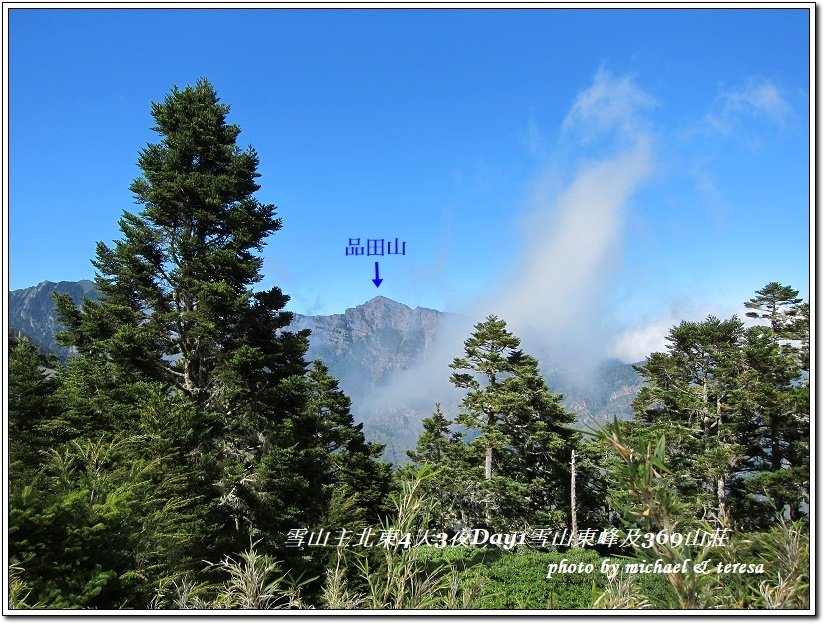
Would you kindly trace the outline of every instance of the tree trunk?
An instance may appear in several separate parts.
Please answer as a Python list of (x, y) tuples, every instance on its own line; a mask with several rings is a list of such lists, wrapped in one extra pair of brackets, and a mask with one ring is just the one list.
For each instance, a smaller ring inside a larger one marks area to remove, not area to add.
[(721, 526), (728, 526), (726, 503), (726, 476), (720, 476), (717, 481), (718, 512), (718, 520)]
[(577, 547), (577, 536), (578, 532), (577, 525), (577, 507), (576, 484), (576, 456), (573, 448), (571, 456), (571, 492), (570, 497), (571, 519), (571, 529), (572, 545)]
[[(726, 474), (722, 474), (718, 479), (716, 492), (718, 501), (718, 518), (721, 526), (728, 526), (726, 502), (727, 498), (726, 487)], [(721, 395), (719, 391), (716, 401), (716, 415), (717, 437), (720, 444), (725, 444), (722, 428), (722, 406)], [(724, 470), (724, 466), (720, 469)]]
[[(485, 459), (485, 480), (487, 481), (491, 480), (492, 476), (493, 450), (491, 441), (487, 438), (486, 454)], [(491, 431), (494, 427), (496, 423), (496, 418), (494, 412), (487, 412), (486, 416), (488, 425)], [(494, 383), (494, 374), (492, 378), (492, 383)]]
[(782, 455), (780, 435), (778, 428), (778, 424), (775, 421), (774, 416), (771, 420), (771, 431), (770, 435), (771, 443), (770, 457), (771, 461), (771, 467), (772, 471), (779, 471), (782, 467)]

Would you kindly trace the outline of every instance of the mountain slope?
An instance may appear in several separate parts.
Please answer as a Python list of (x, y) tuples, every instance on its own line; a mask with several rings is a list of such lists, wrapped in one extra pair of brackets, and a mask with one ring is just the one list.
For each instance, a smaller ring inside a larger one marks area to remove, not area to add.
[[(378, 296), (341, 314), (326, 316), (295, 315), (290, 330), (311, 329), (307, 361), (321, 359), (340, 382), (340, 387), (352, 398), (355, 420), (364, 422), (364, 431), (370, 439), (387, 445), (386, 458), (396, 464), (406, 461), (405, 451), (415, 445), (424, 418), (431, 414), (436, 401), (441, 403), (445, 413), (453, 418), (457, 413), (461, 395), (449, 383), (449, 362), (461, 353), (461, 344), (471, 330), (470, 320), (456, 315), (418, 307), (413, 309), (384, 297)], [(565, 406), (582, 418), (601, 420), (631, 417), (630, 403), (641, 387), (641, 380), (631, 365), (613, 361), (603, 363), (585, 383), (565, 375), (563, 365), (543, 371), (552, 392), (563, 393)], [(45, 350), (67, 357), (69, 350), (57, 346), (52, 336), (62, 328), (56, 319), (51, 291), (66, 292), (78, 303), (84, 296), (94, 299), (98, 296), (92, 281), (76, 282), (44, 282), (34, 287), (10, 292), (9, 301), (10, 327), (26, 334)]]
[(307, 360), (321, 359), (337, 377), (350, 396), (363, 394), (373, 386), (387, 383), (394, 373), (407, 369), (433, 345), (444, 313), (420, 307), (413, 309), (379, 295), (362, 305), (347, 309), (344, 313), (327, 316), (307, 316), (296, 314), (290, 330), (311, 329), (310, 344)]
[(69, 349), (59, 346), (54, 339), (54, 335), (63, 329), (56, 316), (52, 293), (69, 294), (77, 305), (85, 298), (97, 300), (99, 296), (94, 283), (88, 280), (76, 282), (63, 281), (56, 283), (45, 280), (36, 286), (9, 292), (9, 326), (11, 330), (25, 334), (45, 352), (57, 354), (64, 360), (68, 355)]

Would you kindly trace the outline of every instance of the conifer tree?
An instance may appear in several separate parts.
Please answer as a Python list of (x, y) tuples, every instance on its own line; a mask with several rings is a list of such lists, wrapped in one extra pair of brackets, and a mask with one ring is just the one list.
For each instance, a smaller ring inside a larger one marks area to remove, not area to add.
[(443, 414), (440, 403), (436, 403), (434, 413), (422, 421), (423, 430), (418, 439), (414, 450), (407, 451), (407, 455), (417, 464), (421, 465), (425, 463), (440, 464), (449, 458), (452, 446), (460, 441), (462, 436), (458, 433), (451, 430), (451, 421)]
[(196, 479), (184, 456), (186, 440), (179, 437), (191, 409), (180, 401), (171, 401), (161, 390), (146, 383), (137, 406), (143, 413), (143, 423), (130, 434), (101, 432), (40, 449), (38, 470), (11, 492), (9, 518), (9, 552), (31, 590), (32, 600), (50, 608), (145, 608), (159, 583), (168, 576), (180, 576), (200, 568), (199, 561), (192, 561), (192, 551), (204, 520), (200, 516), (192, 486)]
[(463, 488), (459, 485), (466, 481), (467, 468), (462, 434), (451, 429), (452, 422), (443, 414), (440, 403), (436, 403), (434, 413), (422, 421), (423, 429), (417, 441), (415, 450), (406, 451), (416, 470), (428, 463), (438, 469), (422, 486), (426, 497), (431, 503), (432, 520), (436, 529), (446, 528), (463, 519), (460, 512), (463, 507)]
[(558, 510), (568, 506), (570, 476), (569, 461), (574, 446), (581, 441), (581, 435), (568, 429), (575, 421), (575, 416), (561, 405), (562, 396), (550, 392), (545, 380), (539, 370), (539, 362), (535, 357), (517, 352), (517, 356), (512, 358), (515, 368), (513, 383), (519, 399), (512, 407), (506, 420), (507, 432), (513, 452), (508, 455), (511, 463), (507, 472), (526, 485), (525, 499), (527, 507), (520, 513), (535, 523), (564, 520), (558, 517)]
[(789, 286), (783, 285), (777, 282), (770, 282), (762, 288), (756, 291), (756, 296), (743, 304), (753, 312), (747, 312), (746, 316), (758, 319), (767, 319), (776, 336), (783, 336), (798, 311), (798, 305), (802, 300), (798, 297), (798, 291)]
[(730, 404), (741, 385), (743, 324), (736, 316), (724, 321), (711, 316), (701, 323), (686, 321), (671, 329), (668, 338), (670, 352), (653, 354), (638, 370), (648, 382), (636, 398), (634, 407), (642, 420), (669, 429), (669, 439), (676, 437), (670, 449), (679, 456), (672, 464), (682, 470), (682, 493), (694, 497), (695, 513), (725, 524), (729, 521), (727, 500), (729, 480), (741, 463), (742, 451), (737, 434), (739, 421), (737, 411), (731, 408)]
[[(138, 213), (124, 212), (119, 224), (123, 236), (112, 247), (99, 242), (95, 264), (100, 302), (85, 301), (78, 310), (68, 298), (57, 296), (58, 313), (67, 330), (59, 337), (62, 344), (76, 347), (79, 357), (76, 386), (93, 405), (97, 385), (112, 391), (148, 381), (168, 386), (170, 396), (184, 397), (196, 410), (198, 438), (190, 455), (204, 474), (209, 523), (220, 528), (217, 535), (203, 536), (217, 557), (243, 549), (257, 530), (262, 499), (306, 495), (322, 486), (320, 473), (312, 469), (288, 483), (262, 478), (257, 471), (277, 465), (299, 468), (313, 467), (318, 450), (315, 437), (301, 426), (305, 395), (303, 385), (308, 332), (292, 333), (285, 330), (293, 318), (284, 308), (289, 299), (276, 287), (255, 293), (263, 261), (259, 254), (267, 237), (282, 227), (273, 205), (256, 200), (258, 157), (253, 148), (241, 149), (237, 144), (240, 127), (227, 122), (229, 107), (221, 103), (212, 85), (203, 78), (193, 86), (173, 89), (164, 101), (151, 106), (159, 141), (141, 150), (138, 161), (142, 174), (130, 187), (142, 210)], [(127, 410), (119, 416), (104, 404), (96, 412), (98, 431), (131, 430), (140, 414)], [(108, 407), (131, 403), (121, 393)], [(90, 375), (101, 375), (95, 385)]]
[[(743, 349), (747, 367), (744, 389), (739, 396), (738, 406), (749, 425), (747, 468), (752, 477), (743, 482), (744, 490), (741, 505), (744, 518), (750, 526), (764, 526), (772, 520), (771, 506), (785, 511), (794, 519), (800, 516), (809, 495), (810, 414), (809, 391), (809, 304), (797, 298), (798, 290), (772, 282), (756, 292), (757, 296), (747, 302), (746, 306), (758, 311), (747, 315), (768, 321), (769, 325), (759, 325), (748, 329)], [(770, 504), (764, 504), (765, 494)]]
[[(457, 418), (457, 422), (468, 427), (480, 429), (480, 435), (476, 443), (484, 449), (484, 466), (483, 477), (487, 482), (492, 479), (495, 452), (506, 446), (506, 438), (501, 429), (504, 417), (516, 399), (510, 378), (514, 371), (514, 365), (510, 358), (521, 341), (506, 329), (506, 322), (490, 315), (485, 321), (475, 325), (475, 332), (464, 342), (465, 356), (455, 359), (450, 366), (455, 372), (449, 379), (456, 387), (469, 390), (461, 404), (465, 411)], [(464, 370), (470, 372), (456, 372)]]
[(809, 388), (805, 380), (805, 367), (809, 360), (808, 305), (801, 302), (793, 288), (773, 282), (764, 287), (745, 305), (754, 311), (747, 315), (769, 323), (745, 329), (737, 318), (722, 321), (712, 316), (702, 323), (684, 321), (670, 331), (668, 353), (653, 353), (638, 370), (647, 381), (633, 404), (637, 417), (626, 429), (636, 448), (644, 448), (647, 442), (666, 436), (670, 463), (688, 522), (697, 515), (750, 528), (762, 528), (772, 523), (777, 509), (795, 518), (802, 516), (809, 490)]
[(316, 424), (324, 452), (325, 472), (323, 480), (325, 497), (332, 506), (325, 519), (326, 525), (348, 527), (363, 525), (373, 526), (379, 523), (386, 511), (391, 480), (391, 466), (379, 458), (384, 446), (367, 442), (363, 433), (363, 423), (355, 424), (351, 409), (351, 400), (339, 387), (338, 381), (329, 374), (329, 369), (319, 360), (315, 360), (306, 376), (308, 387), (307, 413)]
[(568, 463), (575, 435), (564, 427), (575, 419), (561, 407), (559, 396), (551, 394), (539, 371), (537, 359), (518, 350), (521, 340), (507, 330), (505, 321), (490, 315), (485, 321), (475, 325), (475, 331), (465, 342), (465, 356), (454, 360), (450, 366), (455, 372), (450, 379), (456, 387), (468, 390), (461, 404), (463, 410), (455, 422), (480, 433), (466, 448), (466, 459), (482, 458), (483, 469), (467, 480), (469, 506), (463, 510), (465, 515), (503, 526), (525, 525), (539, 520), (568, 501)]
[(235, 144), (241, 128), (225, 121), (230, 107), (221, 104), (211, 84), (205, 79), (181, 91), (175, 87), (162, 103), (152, 104), (152, 112), (161, 141), (142, 150), (138, 162), (144, 174), (130, 186), (137, 202), (145, 207), (138, 215), (125, 211), (119, 225), (124, 237), (111, 248), (100, 242), (97, 248), (97, 286), (102, 295), (102, 303), (85, 302), (81, 312), (60, 296), (61, 319), (68, 328), (61, 340), (83, 352), (103, 353), (127, 373), (139, 373), (174, 385), (202, 409), (236, 410), (261, 392), (271, 392), (283, 378), (303, 372), (304, 336), (276, 332), (290, 323), (292, 315), (282, 310), (288, 299), (277, 287), (256, 294), (250, 288), (261, 279), (262, 258), (258, 254), (268, 236), (281, 228), (274, 206), (255, 200), (258, 157), (251, 147), (244, 151)]
[(8, 366), (8, 413), (9, 466), (12, 485), (17, 486), (39, 467), (42, 455), (53, 443), (52, 422), (59, 412), (55, 394), (56, 386), (53, 370), (48, 367), (57, 367), (55, 359), (44, 356), (26, 336), (10, 336)]

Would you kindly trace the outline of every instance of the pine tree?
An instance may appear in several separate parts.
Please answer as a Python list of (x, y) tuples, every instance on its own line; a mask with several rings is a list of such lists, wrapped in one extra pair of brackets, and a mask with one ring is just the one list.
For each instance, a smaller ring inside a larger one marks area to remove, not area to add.
[(771, 282), (745, 305), (754, 311), (747, 315), (770, 323), (745, 329), (737, 317), (724, 321), (711, 317), (702, 323), (684, 322), (670, 330), (668, 353), (653, 353), (638, 370), (648, 382), (633, 403), (637, 418), (624, 429), (636, 448), (645, 448), (647, 443), (666, 435), (667, 450), (687, 522), (697, 515), (711, 516), (722, 522), (734, 522), (749, 529), (767, 527), (774, 519), (775, 509), (796, 518), (803, 514), (809, 491), (809, 388), (805, 380), (809, 340), (809, 307), (796, 297), (797, 290)]
[(55, 394), (56, 386), (53, 367), (57, 367), (57, 361), (42, 354), (28, 338), (11, 336), (9, 342), (8, 375), (8, 410), (9, 474), (13, 486), (18, 486), (40, 467), (42, 453), (53, 443), (52, 424), (59, 411)]
[[(214, 550), (199, 557), (239, 552), (259, 529), (263, 501), (288, 497), (310, 499), (321, 485), (322, 474), (314, 469), (319, 452), (313, 433), (302, 428), (305, 394), (302, 380), (308, 333), (285, 331), (293, 317), (283, 309), (289, 299), (276, 287), (255, 293), (253, 286), (261, 280), (262, 259), (259, 254), (267, 237), (281, 228), (274, 206), (255, 199), (258, 157), (253, 148), (241, 149), (236, 142), (241, 128), (227, 122), (229, 107), (221, 104), (212, 85), (204, 79), (182, 90), (175, 87), (163, 102), (152, 104), (152, 114), (160, 141), (141, 150), (138, 161), (142, 174), (130, 187), (142, 209), (139, 213), (124, 212), (119, 224), (123, 237), (111, 247), (99, 242), (95, 262), (100, 302), (85, 301), (78, 310), (67, 297), (56, 297), (59, 317), (67, 329), (59, 338), (62, 344), (75, 347), (79, 355), (73, 377), (74, 395), (92, 405), (97, 431), (130, 431), (139, 424), (128, 389), (139, 383), (163, 383), (171, 396), (183, 397), (196, 409), (198, 438), (190, 455), (204, 475), (208, 523), (220, 529), (203, 539)], [(269, 477), (277, 465), (305, 471), (286, 483)]]
[(457, 485), (464, 482), (467, 468), (464, 450), (463, 435), (451, 429), (452, 423), (443, 413), (440, 404), (436, 403), (434, 413), (422, 421), (423, 430), (417, 441), (415, 449), (407, 451), (408, 457), (412, 460), (414, 469), (419, 469), (426, 463), (438, 469), (422, 486), (425, 497), (431, 502), (432, 528), (439, 529), (449, 528), (462, 519), (460, 511), (464, 506), (462, 498), (462, 488)]
[(561, 405), (562, 395), (552, 394), (539, 370), (539, 362), (535, 357), (517, 352), (516, 356), (511, 358), (515, 366), (513, 381), (519, 400), (512, 408), (506, 419), (506, 429), (513, 452), (509, 456), (511, 464), (506, 471), (527, 486), (525, 494), (527, 505), (520, 513), (536, 524), (566, 520), (558, 517), (560, 509), (566, 509), (569, 503), (570, 475), (569, 463), (573, 449), (581, 440), (581, 435), (568, 428), (575, 422), (575, 416)]
[[(476, 443), (484, 448), (484, 479), (489, 482), (492, 478), (495, 451), (505, 447), (506, 438), (500, 428), (505, 414), (516, 399), (510, 383), (506, 382), (515, 370), (510, 357), (521, 341), (506, 329), (506, 323), (494, 316), (490, 316), (483, 322), (475, 325), (475, 331), (464, 343), (465, 357), (455, 358), (450, 367), (456, 371), (466, 370), (470, 372), (455, 372), (449, 379), (456, 387), (469, 390), (461, 404), (466, 411), (458, 417), (457, 422), (468, 427), (480, 429), (480, 435)], [(480, 382), (479, 376), (485, 383)]]
[(682, 494), (693, 499), (694, 513), (706, 517), (711, 517), (724, 524), (728, 522), (728, 508), (727, 497), (731, 478), (742, 462), (742, 451), (737, 434), (739, 421), (737, 411), (729, 407), (741, 385), (743, 324), (735, 317), (724, 321), (711, 316), (701, 323), (685, 321), (670, 330), (668, 339), (670, 343), (669, 352), (652, 354), (646, 364), (637, 368), (649, 384), (641, 390), (633, 405), (640, 419), (655, 426), (650, 435), (665, 433), (672, 442), (668, 447), (677, 457), (671, 463), (681, 471)]
[(451, 449), (455, 444), (460, 442), (462, 436), (458, 433), (451, 430), (451, 421), (446, 418), (442, 411), (440, 403), (436, 403), (434, 413), (422, 421), (423, 430), (417, 441), (415, 450), (407, 451), (407, 454), (413, 462), (419, 465), (426, 463), (438, 465), (447, 460), (451, 453)]
[(201, 567), (191, 556), (201, 520), (197, 513), (197, 498), (191, 494), (196, 476), (186, 462), (185, 449), (178, 446), (186, 441), (168, 435), (186, 428), (190, 410), (184, 403), (170, 400), (161, 389), (145, 384), (139, 406), (143, 413), (142, 426), (130, 434), (105, 432), (76, 438), (41, 450), (39, 469), (11, 493), (9, 517), (9, 552), (31, 590), (33, 601), (50, 608), (145, 608), (159, 583), (169, 576), (179, 576)]
[(454, 360), (450, 366), (455, 372), (450, 379), (456, 387), (468, 390), (461, 404), (463, 411), (456, 419), (457, 423), (480, 433), (469, 444), (465, 452), (466, 462), (480, 457), (484, 468), (467, 478), (467, 504), (462, 511), (470, 518), (481, 518), (488, 524), (495, 523), (510, 526), (539, 522), (551, 512), (568, 505), (568, 465), (575, 435), (565, 427), (575, 418), (561, 407), (559, 396), (551, 394), (539, 370), (537, 359), (518, 350), (521, 341), (506, 329), (506, 322), (490, 315), (485, 321), (475, 325), (475, 331), (465, 342), (465, 356)]
[(771, 282), (755, 292), (757, 296), (744, 303), (745, 307), (755, 311), (746, 313), (747, 317), (765, 319), (769, 320), (772, 329), (776, 336), (783, 336), (798, 311), (797, 305), (803, 300), (797, 298), (798, 291), (789, 286), (785, 286), (777, 282)]
[(262, 248), (265, 238), (282, 227), (273, 206), (255, 200), (258, 157), (252, 148), (243, 151), (235, 145), (240, 127), (225, 122), (229, 107), (221, 104), (210, 82), (201, 79), (194, 87), (173, 90), (163, 103), (151, 105), (161, 143), (148, 145), (137, 160), (144, 173), (130, 187), (143, 210), (137, 215), (125, 211), (119, 225), (124, 237), (111, 248), (100, 242), (97, 249), (97, 286), (104, 300), (99, 304), (86, 301), (81, 312), (60, 296), (60, 313), (68, 329), (62, 340), (82, 352), (103, 353), (126, 373), (139, 373), (174, 385), (201, 408), (227, 411), (249, 402), (259, 391), (271, 391), (285, 376), (303, 373), (304, 336), (276, 332), (290, 323), (292, 315), (281, 310), (288, 300), (277, 287), (256, 294), (249, 289), (261, 279), (262, 258), (255, 253)]
[(464, 518), (483, 520), (487, 525), (491, 525), (501, 502), (501, 496), (507, 491), (512, 491), (515, 487), (502, 475), (493, 476), (496, 454), (500, 460), (509, 440), (503, 430), (505, 416), (517, 398), (510, 380), (514, 370), (510, 357), (521, 341), (506, 329), (506, 322), (490, 315), (485, 321), (475, 325), (475, 331), (464, 343), (465, 357), (455, 358), (450, 367), (455, 371), (449, 379), (457, 388), (466, 389), (467, 393), (461, 403), (463, 410), (456, 419), (457, 423), (470, 429), (479, 431), (479, 435), (470, 443), (467, 453), (468, 460), (479, 451), (482, 457), (483, 467), (481, 473), (471, 476), (466, 486), (468, 507), (462, 510)]
[(324, 452), (325, 474), (323, 479), (325, 496), (331, 507), (324, 521), (327, 526), (353, 527), (362, 525), (373, 526), (378, 524), (386, 512), (391, 479), (391, 466), (380, 459), (384, 446), (367, 442), (363, 433), (363, 423), (355, 424), (351, 409), (351, 400), (339, 387), (338, 381), (329, 374), (329, 369), (319, 360), (315, 360), (307, 374), (309, 395), (306, 408), (307, 414), (317, 425)]
[[(744, 353), (747, 364), (745, 389), (739, 395), (739, 406), (749, 424), (747, 468), (752, 476), (743, 483), (747, 495), (742, 501), (743, 520), (753, 526), (764, 526), (772, 520), (772, 506), (788, 513), (793, 520), (801, 515), (809, 494), (809, 407), (809, 304), (802, 303), (794, 289), (772, 282), (759, 290), (746, 306), (760, 311), (749, 315), (769, 321), (769, 326), (761, 325), (747, 329)], [(769, 504), (762, 503), (766, 494)]]

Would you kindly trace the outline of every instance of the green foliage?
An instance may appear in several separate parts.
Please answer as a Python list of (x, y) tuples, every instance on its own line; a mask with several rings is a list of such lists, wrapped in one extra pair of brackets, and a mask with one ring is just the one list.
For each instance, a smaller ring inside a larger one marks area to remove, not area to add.
[(25, 570), (18, 565), (13, 564), (9, 566), (8, 575), (8, 607), (11, 609), (41, 609), (45, 606), (40, 603), (32, 603), (30, 599), (32, 589), (26, 583), (24, 576)]
[(800, 522), (787, 523), (782, 517), (778, 524), (765, 534), (758, 535), (752, 540), (753, 550), (766, 565), (768, 579), (759, 583), (755, 602), (756, 606), (771, 609), (808, 609), (810, 605), (810, 544), (809, 527)]
[(689, 489), (683, 488), (680, 495), (691, 506), (691, 516), (727, 522), (728, 509), (726, 495), (727, 481), (741, 467), (742, 453), (735, 434), (735, 415), (727, 408), (736, 389), (735, 379), (742, 365), (739, 346), (744, 326), (736, 317), (725, 321), (710, 316), (704, 323), (683, 322), (671, 330), (668, 339), (671, 345), (669, 354), (653, 354), (645, 365), (637, 369), (650, 382), (639, 394), (634, 405), (642, 420), (676, 425), (671, 440), (672, 464), (690, 480)]
[(615, 609), (630, 610), (648, 609), (652, 607), (652, 603), (643, 595), (637, 576), (619, 571), (619, 572), (607, 574), (607, 585), (603, 592), (598, 597), (593, 604), (594, 609)]
[[(636, 557), (657, 560), (673, 566), (688, 560), (693, 564), (683, 570), (666, 574), (675, 601), (651, 602), (642, 594), (632, 596), (639, 604), (682, 609), (809, 608), (809, 537), (801, 523), (787, 524), (782, 517), (776, 527), (766, 534), (732, 538), (719, 545), (709, 544), (698, 547), (655, 540), (648, 548), (636, 547)], [(650, 445), (642, 454), (628, 445), (617, 421), (611, 426), (595, 433), (613, 447), (622, 460), (622, 468), (615, 473), (620, 488), (628, 493), (628, 503), (620, 510), (625, 524), (645, 529), (656, 528), (671, 536), (679, 526), (673, 512), (677, 499), (665, 460), (665, 442), (663, 437), (653, 450)], [(755, 559), (763, 564), (766, 576), (724, 572), (704, 574), (694, 569), (693, 565), (703, 562), (727, 564), (754, 562)], [(611, 584), (594, 604), (614, 605), (626, 598), (626, 591)], [(705, 522), (703, 528), (709, 532), (713, 527)]]
[[(288, 297), (275, 287), (260, 292), (263, 241), (282, 226), (273, 206), (255, 200), (258, 156), (237, 146), (239, 132), (209, 81), (201, 80), (151, 106), (159, 141), (140, 151), (141, 175), (130, 187), (141, 212), (124, 212), (119, 224), (123, 236), (110, 247), (100, 242), (94, 262), (101, 299), (76, 306), (68, 295), (54, 297), (65, 330), (58, 340), (76, 351), (63, 368), (23, 338), (10, 338), (8, 375), (9, 501), (9, 607), (14, 608), (187, 608), (258, 609), (319, 607), (382, 609), (780, 608), (809, 609), (810, 397), (810, 308), (791, 287), (771, 281), (744, 305), (762, 325), (746, 328), (738, 318), (683, 322), (671, 329), (666, 353), (653, 353), (638, 369), (647, 382), (634, 402), (635, 421), (594, 431), (588, 440), (570, 428), (574, 418), (549, 391), (535, 358), (519, 350), (520, 340), (494, 315), (479, 323), (452, 364), (451, 382), (466, 392), (454, 424), (436, 407), (410, 457), (414, 464), (393, 474), (351, 413), (351, 403), (321, 361), (306, 369), (307, 332), (289, 333)], [(415, 546), (402, 538), (455, 525), (518, 528), (565, 525), (569, 511), (570, 455), (576, 449), (580, 518), (590, 526), (604, 526), (612, 518), (626, 529), (670, 533), (696, 528), (735, 527), (741, 533), (719, 547), (655, 542), (631, 552), (634, 561), (764, 563), (764, 575), (685, 572), (639, 575), (601, 572), (601, 558), (594, 550), (545, 551)], [(397, 538), (370, 548), (335, 551), (286, 549), (282, 543), (290, 528), (376, 527)], [(548, 565), (592, 563), (594, 572), (545, 576)]]
[(241, 553), (237, 559), (227, 556), (217, 563), (208, 563), (208, 568), (213, 574), (224, 578), (221, 582), (210, 584), (195, 584), (188, 576), (179, 581), (169, 581), (161, 585), (151, 603), (151, 608), (198, 609), (248, 609), (259, 610), (304, 608), (300, 596), (301, 586), (307, 583), (292, 579), (288, 573), (281, 572), (279, 563), (270, 557), (258, 553), (254, 544)]
[[(507, 330), (504, 320), (491, 316), (476, 325), (474, 333), (465, 341), (465, 356), (453, 360), (451, 381), (456, 387), (467, 390), (456, 423), (479, 433), (459, 456), (446, 454), (446, 461), (439, 462), (461, 475), (462, 499), (456, 502), (453, 515), (459, 514), (463, 523), (513, 528), (555, 519), (553, 513), (567, 504), (569, 488), (569, 456), (579, 436), (565, 427), (575, 418), (560, 405), (560, 395), (552, 395), (539, 371), (537, 359), (518, 350), (520, 340)], [(441, 438), (446, 436), (444, 425), (439, 423)], [(432, 442), (422, 439), (423, 448)], [(434, 429), (423, 434), (432, 437)]]
[(25, 571), (33, 599), (50, 608), (84, 608), (139, 607), (144, 605), (157, 578), (185, 567), (184, 553), (191, 547), (194, 522), (191, 512), (193, 501), (186, 491), (185, 473), (175, 470), (167, 472), (173, 458), (157, 453), (156, 440), (152, 435), (119, 436), (74, 440), (49, 451), (42, 469), (30, 483), (12, 495), (9, 532), (10, 555)]
[(683, 508), (680, 520), (687, 524), (695, 518), (751, 529), (763, 529), (773, 522), (773, 508), (784, 509), (794, 519), (803, 516), (809, 493), (809, 388), (805, 375), (809, 360), (809, 312), (792, 288), (771, 282), (745, 305), (754, 311), (747, 316), (768, 320), (771, 325), (746, 328), (736, 317), (724, 321), (711, 317), (700, 323), (685, 321), (670, 330), (668, 353), (653, 353), (638, 370), (648, 380), (633, 404), (638, 419), (626, 429), (630, 443), (642, 447), (666, 433), (668, 444), (668, 464), (677, 476), (676, 487)]
[[(620, 459), (620, 465), (612, 475), (616, 489), (627, 493), (627, 500), (618, 509), (624, 523), (629, 527), (639, 528), (644, 532), (662, 531), (668, 534), (675, 533), (679, 525), (678, 498), (670, 472), (666, 464), (665, 438), (661, 437), (655, 447), (649, 444), (643, 453), (632, 448), (623, 437), (617, 418), (612, 425), (595, 433), (615, 450)], [(689, 565), (685, 572), (675, 571), (666, 574), (674, 592), (676, 602), (672, 606), (683, 609), (700, 608), (702, 598), (709, 590), (710, 577), (697, 572)], [(648, 552), (636, 546), (636, 556), (654, 561), (660, 559), (666, 565), (676, 566), (687, 560), (697, 564), (709, 558), (710, 551), (707, 547), (695, 551), (684, 543), (675, 545), (667, 541), (660, 543), (654, 540)], [(710, 525), (705, 523), (702, 528), (709, 529)]]
[(570, 564), (592, 564), (597, 571), (601, 558), (592, 550), (574, 549), (564, 553), (529, 551), (503, 554), (491, 564), (486, 572), (490, 587), (496, 590), (495, 594), (487, 595), (479, 603), (478, 608), (504, 609), (589, 609), (593, 600), (593, 590), (604, 586), (605, 580), (601, 572), (566, 574), (558, 574), (546, 579), (547, 567), (550, 563), (559, 563), (563, 560)]
[(467, 473), (471, 472), (461, 433), (451, 431), (452, 422), (442, 413), (440, 404), (436, 404), (434, 413), (423, 421), (423, 431), (418, 440), (415, 450), (406, 453), (414, 463), (405, 470), (411, 477), (415, 469), (427, 464), (436, 468), (431, 477), (422, 484), (424, 494), (432, 504), (432, 528), (445, 528), (457, 524), (461, 519), (460, 510), (466, 509), (467, 498), (460, 488), (456, 488), (454, 484), (465, 482)]
[[(484, 587), (475, 604), (476, 609), (591, 609), (600, 596), (604, 596), (595, 608), (635, 608), (644, 603), (651, 605), (665, 605), (672, 595), (667, 580), (660, 575), (633, 575), (631, 579), (633, 607), (627, 595), (627, 577), (622, 578), (622, 596), (616, 596), (616, 584), (600, 571), (603, 558), (594, 551), (587, 549), (572, 549), (565, 552), (539, 551), (523, 548), (512, 551), (483, 547), (451, 547), (440, 549), (427, 547), (422, 549), (422, 554), (435, 565), (447, 564), (458, 570), (461, 581), (465, 583), (480, 581)], [(570, 566), (592, 564), (593, 572), (555, 574), (546, 579), (548, 565), (563, 562)], [(608, 601), (610, 588), (613, 598), (623, 597), (627, 602), (620, 605)], [(635, 559), (627, 558), (620, 561), (630, 563)], [(611, 562), (617, 561), (613, 556)]]
[[(434, 565), (426, 556), (424, 548), (408, 547), (401, 538), (405, 535), (415, 536), (430, 525), (431, 506), (424, 494), (422, 485), (434, 476), (432, 468), (424, 464), (410, 479), (402, 481), (400, 491), (392, 493), (393, 517), (385, 521), (382, 531), (391, 531), (400, 538), (383, 546), (347, 553), (338, 549), (334, 570), (327, 573), (324, 595), (330, 608), (405, 609), (451, 608), (472, 608), (483, 586), (479, 578), (469, 582), (460, 578), (458, 570), (454, 566), (438, 563)], [(353, 582), (364, 589), (356, 593), (347, 589), (347, 584)]]
[(324, 522), (326, 526), (339, 526), (354, 527), (362, 525), (373, 525), (385, 516), (391, 480), (391, 466), (379, 459), (384, 446), (366, 442), (362, 423), (356, 424), (350, 411), (351, 401), (339, 388), (338, 381), (329, 375), (328, 368), (319, 361), (315, 361), (307, 374), (308, 396), (306, 411), (307, 416), (317, 429), (323, 454), (319, 461), (326, 462), (322, 495), (329, 503), (330, 507)]
[(56, 366), (54, 359), (45, 357), (26, 337), (12, 338), (9, 343), (8, 374), (8, 407), (9, 473), (12, 488), (18, 488), (39, 466), (42, 452), (53, 443), (53, 423), (59, 411), (55, 394), (56, 384), (52, 372), (46, 366)]
[(769, 320), (772, 331), (779, 335), (784, 334), (790, 329), (794, 320), (800, 316), (798, 305), (803, 301), (797, 297), (799, 291), (776, 282), (771, 282), (755, 292), (757, 296), (744, 303), (745, 307), (753, 311), (745, 314), (752, 318), (759, 318)]
[(260, 253), (266, 238), (282, 226), (273, 206), (255, 200), (258, 157), (252, 148), (238, 148), (239, 126), (227, 123), (228, 106), (221, 104), (210, 82), (202, 80), (184, 89), (173, 88), (164, 101), (151, 106), (159, 141), (142, 149), (138, 161), (142, 174), (130, 187), (142, 209), (139, 213), (124, 212), (119, 224), (123, 237), (111, 246), (99, 243), (95, 262), (100, 301), (84, 300), (78, 309), (68, 297), (56, 297), (57, 311), (66, 329), (58, 338), (78, 351), (61, 377), (59, 396), (64, 407), (61, 433), (63, 440), (84, 439), (102, 432), (132, 434), (140, 427), (140, 395), (142, 384), (162, 384), (170, 401), (189, 404), (191, 427), (179, 430), (166, 429), (172, 443), (186, 448), (189, 467), (198, 469), (199, 478), (190, 483), (202, 501), (201, 558), (238, 552), (251, 534), (271, 545), (289, 521), (317, 523), (328, 501), (317, 493), (323, 489), (326, 461), (319, 437), (320, 424), (306, 414), (305, 354), (308, 332), (284, 332), (293, 317), (283, 309), (289, 299), (276, 287), (257, 293), (251, 288), (262, 279)]

